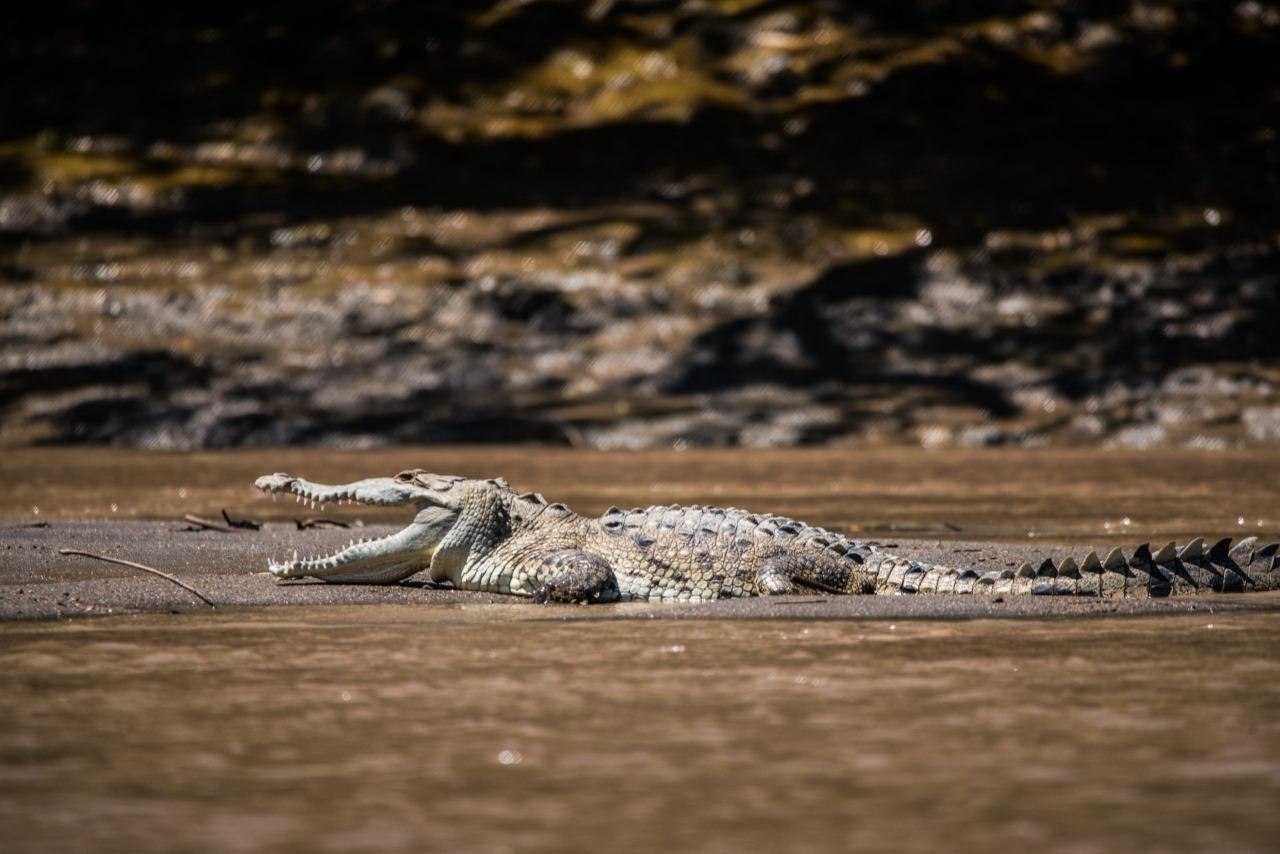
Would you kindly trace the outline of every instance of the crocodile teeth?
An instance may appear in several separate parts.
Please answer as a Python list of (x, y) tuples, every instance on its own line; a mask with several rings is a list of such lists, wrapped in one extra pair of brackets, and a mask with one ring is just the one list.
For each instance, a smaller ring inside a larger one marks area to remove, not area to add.
[(1153, 557), (1153, 561), (1158, 564), (1165, 564), (1170, 563), (1177, 557), (1177, 544), (1171, 541), (1161, 548)]

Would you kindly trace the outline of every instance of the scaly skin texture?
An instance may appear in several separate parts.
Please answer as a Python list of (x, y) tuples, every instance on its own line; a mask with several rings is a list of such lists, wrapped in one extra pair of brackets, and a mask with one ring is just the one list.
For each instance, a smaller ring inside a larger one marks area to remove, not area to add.
[(1072, 559), (1009, 570), (959, 569), (929, 565), (891, 555), (872, 545), (790, 519), (731, 508), (663, 506), (608, 511), (598, 518), (584, 517), (535, 493), (518, 493), (500, 479), (474, 480), (411, 469), (392, 478), (377, 478), (336, 486), (317, 484), (283, 474), (260, 477), (256, 484), (263, 492), (292, 494), (311, 503), (351, 501), (382, 506), (412, 505), (418, 510), (413, 522), (401, 532), (376, 541), (356, 543), (333, 555), (270, 564), (271, 571), (280, 578), (313, 577), (336, 583), (394, 583), (427, 568), (433, 580), (463, 589), (530, 596), (544, 602), (605, 602), (625, 600), (699, 601), (753, 595), (777, 595), (814, 590), (835, 593), (963, 593), (1117, 596), (1151, 596), (1280, 588), (1280, 558), (1276, 544), (1260, 546), (1251, 538), (1231, 548), (1229, 539), (1207, 547), (1200, 538), (1179, 549), (1171, 543), (1154, 553), (1144, 544), (1127, 559), (1117, 548), (1104, 559), (1091, 552), (1079, 565)]

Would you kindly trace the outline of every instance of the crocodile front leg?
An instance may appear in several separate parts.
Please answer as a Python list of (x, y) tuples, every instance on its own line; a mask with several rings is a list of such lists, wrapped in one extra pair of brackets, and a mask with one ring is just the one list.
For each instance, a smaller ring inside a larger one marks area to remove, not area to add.
[(597, 555), (582, 550), (561, 550), (549, 554), (542, 562), (541, 576), (546, 579), (532, 594), (535, 601), (543, 603), (576, 603), (591, 604), (617, 601), (621, 596), (616, 576), (607, 561)]

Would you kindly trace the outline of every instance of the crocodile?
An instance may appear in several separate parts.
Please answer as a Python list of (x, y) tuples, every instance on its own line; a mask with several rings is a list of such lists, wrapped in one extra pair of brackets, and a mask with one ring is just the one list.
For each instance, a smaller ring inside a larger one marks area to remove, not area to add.
[(401, 531), (382, 538), (355, 541), (333, 554), (269, 562), (269, 572), (280, 579), (314, 578), (337, 583), (394, 584), (426, 569), (433, 581), (467, 590), (528, 596), (539, 602), (596, 603), (632, 600), (689, 601), (818, 591), (837, 594), (966, 593), (1160, 597), (1180, 594), (1280, 589), (1280, 545), (1222, 539), (1210, 546), (1200, 537), (1180, 547), (1172, 543), (1155, 550), (1145, 543), (1127, 557), (1118, 547), (1104, 557), (1093, 551), (1078, 562), (1073, 557), (1002, 569), (954, 568), (929, 564), (888, 553), (878, 546), (788, 518), (731, 508), (668, 505), (624, 510), (614, 506), (597, 518), (582, 515), (535, 492), (518, 492), (502, 479), (473, 479), (412, 469), (390, 477), (366, 479), (340, 485), (325, 485), (279, 473), (257, 478), (256, 488), (271, 495), (288, 494), (310, 505), (351, 502), (374, 506), (414, 508), (414, 520)]

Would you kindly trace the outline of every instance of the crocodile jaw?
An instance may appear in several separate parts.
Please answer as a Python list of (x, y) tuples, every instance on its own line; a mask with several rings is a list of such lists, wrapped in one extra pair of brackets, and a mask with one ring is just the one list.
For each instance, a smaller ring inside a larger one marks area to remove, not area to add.
[(457, 510), (445, 504), (444, 497), (430, 490), (388, 478), (376, 478), (335, 486), (317, 484), (283, 474), (259, 477), (254, 486), (273, 495), (290, 494), (312, 506), (347, 502), (372, 506), (416, 505), (417, 515), (407, 527), (386, 537), (350, 542), (347, 547), (331, 554), (300, 558), (296, 550), (291, 559), (279, 562), (270, 560), (268, 570), (278, 578), (297, 578), (312, 576), (323, 579), (357, 582), (387, 582), (401, 579), (429, 567), (436, 548), (451, 528), (458, 515)]

